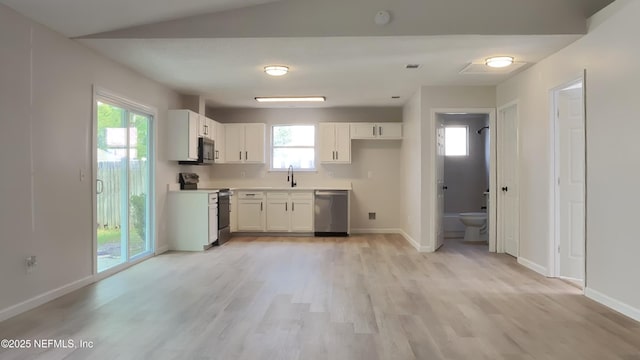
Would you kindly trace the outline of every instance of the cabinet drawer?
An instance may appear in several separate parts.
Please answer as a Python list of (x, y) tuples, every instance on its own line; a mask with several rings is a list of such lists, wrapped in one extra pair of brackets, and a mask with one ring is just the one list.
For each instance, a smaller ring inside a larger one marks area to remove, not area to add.
[(291, 195), (291, 199), (294, 200), (309, 200), (313, 199), (313, 192), (306, 191), (302, 191), (300, 192), (292, 192)]
[(260, 199), (264, 198), (264, 192), (257, 191), (238, 191), (238, 199)]
[(268, 192), (267, 195), (267, 199), (287, 199), (289, 194), (287, 193), (289, 192)]

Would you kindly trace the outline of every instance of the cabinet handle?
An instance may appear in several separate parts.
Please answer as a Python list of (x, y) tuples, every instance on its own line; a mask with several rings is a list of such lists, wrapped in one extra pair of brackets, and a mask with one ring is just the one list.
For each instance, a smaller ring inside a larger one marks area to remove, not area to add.
[(288, 211), (288, 204), (289, 203), (285, 202), (285, 211)]
[(384, 135), (383, 134), (383, 131), (381, 126), (378, 127), (379, 135), (380, 136)]
[(216, 160), (219, 159), (219, 151), (217, 150), (215, 150), (215, 158)]
[(204, 130), (205, 135), (208, 135), (208, 125), (204, 125), (205, 131)]
[(375, 124), (372, 128), (373, 132), (372, 130), (372, 135), (375, 136), (376, 134), (376, 129)]
[(261, 200), (260, 207), (260, 211), (263, 211), (263, 203)]
[(239, 155), (239, 160), (242, 160), (242, 153), (240, 150)]
[(296, 203), (292, 202), (292, 211), (296, 210), (295, 209), (295, 204)]
[(336, 156), (335, 160), (339, 160), (339, 153), (340, 152), (336, 151)]
[(248, 160), (248, 151), (245, 151), (245, 160)]

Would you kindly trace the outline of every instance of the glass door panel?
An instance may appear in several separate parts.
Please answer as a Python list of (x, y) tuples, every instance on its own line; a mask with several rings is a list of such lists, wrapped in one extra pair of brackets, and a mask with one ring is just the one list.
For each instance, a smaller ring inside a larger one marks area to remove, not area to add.
[(125, 262), (126, 257), (127, 198), (122, 195), (126, 194), (127, 180), (127, 144), (126, 127), (128, 122), (127, 113), (124, 109), (105, 103), (97, 102), (97, 199), (97, 265), (98, 273)]
[(129, 256), (132, 258), (149, 252), (151, 248), (150, 244), (148, 210), (150, 207), (150, 188), (149, 143), (149, 134), (150, 116), (134, 113), (130, 113), (129, 174), (129, 200), (130, 204), (129, 225)]

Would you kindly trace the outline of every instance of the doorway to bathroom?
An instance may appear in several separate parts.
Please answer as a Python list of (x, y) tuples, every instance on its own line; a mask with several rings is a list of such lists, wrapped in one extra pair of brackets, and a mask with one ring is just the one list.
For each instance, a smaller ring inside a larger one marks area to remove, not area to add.
[(491, 207), (491, 185), (495, 180), (495, 172), (492, 159), (496, 158), (493, 144), (495, 135), (490, 130), (495, 121), (495, 111), (491, 109), (450, 109), (448, 110), (438, 110), (433, 113), (436, 129), (436, 183), (435, 250), (442, 245), (485, 247), (487, 251), (495, 251), (495, 227), (491, 221), (495, 214)]

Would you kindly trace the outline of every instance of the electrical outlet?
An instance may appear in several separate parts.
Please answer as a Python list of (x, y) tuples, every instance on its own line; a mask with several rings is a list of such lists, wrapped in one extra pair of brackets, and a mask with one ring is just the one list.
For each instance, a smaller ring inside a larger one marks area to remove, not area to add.
[(81, 167), (80, 172), (80, 182), (84, 182), (84, 181), (86, 177), (86, 172)]
[(369, 212), (368, 215), (369, 220), (376, 220), (376, 213), (374, 212)]
[(27, 273), (32, 273), (35, 269), (37, 265), (37, 260), (35, 255), (31, 256), (30, 256), (25, 259), (25, 264)]

